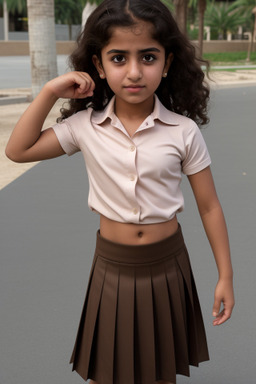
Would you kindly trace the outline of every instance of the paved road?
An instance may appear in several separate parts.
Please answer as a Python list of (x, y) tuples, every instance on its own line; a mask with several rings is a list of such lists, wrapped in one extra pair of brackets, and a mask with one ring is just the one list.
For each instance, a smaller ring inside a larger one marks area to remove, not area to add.
[[(0, 306), (1, 310), (0, 333), (1, 347), (0, 384), (83, 384), (77, 373), (72, 373), (68, 362), (73, 345), (84, 297), (95, 240), (95, 232), (98, 226), (98, 217), (87, 209), (87, 184), (82, 157), (78, 154), (71, 158), (65, 157), (40, 163), (0, 192), (1, 217), (0, 240), (1, 255), (0, 282)], [(213, 290), (217, 277), (215, 265), (199, 219), (194, 201), (188, 182), (184, 179), (185, 211), (179, 217), (189, 249), (203, 309), (210, 348), (211, 361), (191, 370), (191, 380), (180, 376), (177, 383), (206, 384), (255, 384), (255, 374), (256, 341), (255, 332), (256, 304), (255, 294), (256, 290), (255, 226), (256, 208), (255, 196), (256, 184), (255, 151), (255, 87), (216, 90), (212, 96), (211, 123), (204, 133), (213, 161), (213, 171), (218, 191), (228, 221), (235, 274), (236, 298), (237, 302), (233, 317), (224, 327), (212, 328), (211, 308), (213, 301)]]
[[(0, 57), (0, 89), (19, 88), (31, 88), (30, 62), (30, 56), (13, 56), (11, 57)], [(60, 75), (66, 72), (68, 68), (67, 61), (67, 56), (63, 55), (60, 55), (57, 57), (58, 73)]]

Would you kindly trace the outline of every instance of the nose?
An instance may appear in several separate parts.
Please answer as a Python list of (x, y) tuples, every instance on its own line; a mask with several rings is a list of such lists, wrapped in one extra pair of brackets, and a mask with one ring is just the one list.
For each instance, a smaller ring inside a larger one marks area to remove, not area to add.
[(137, 60), (131, 60), (128, 67), (128, 71), (127, 76), (130, 80), (135, 82), (141, 79), (142, 77), (142, 73), (140, 63), (139, 64)]

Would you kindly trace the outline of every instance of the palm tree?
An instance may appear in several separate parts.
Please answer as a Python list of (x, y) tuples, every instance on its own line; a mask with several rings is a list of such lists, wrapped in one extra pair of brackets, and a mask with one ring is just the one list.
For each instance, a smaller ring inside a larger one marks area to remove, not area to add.
[(199, 30), (198, 36), (199, 48), (199, 56), (202, 57), (203, 51), (203, 47), (204, 29), (204, 21), (205, 13), (207, 5), (207, 0), (198, 0), (198, 12)]
[(251, 34), (251, 38), (248, 45), (247, 59), (245, 60), (250, 61), (251, 53), (253, 49), (253, 45), (256, 31), (256, 1), (254, 0), (236, 0), (233, 5), (233, 6), (237, 8), (239, 13), (245, 17), (248, 21), (249, 27)]
[(60, 22), (63, 24), (67, 24), (69, 28), (69, 39), (72, 40), (72, 24), (81, 24), (81, 17), (83, 9), (84, 1), (70, 0), (55, 0), (55, 18), (56, 22)]
[(239, 27), (237, 26), (243, 25), (246, 19), (244, 15), (239, 14), (234, 4), (230, 5), (224, 3), (217, 5), (213, 3), (207, 7), (205, 15), (205, 23), (213, 29), (217, 31), (219, 35), (219, 39), (225, 39), (228, 32), (233, 32)]
[(202, 57), (203, 51), (204, 28), (204, 21), (205, 13), (208, 1), (209, 0), (190, 0), (189, 3), (189, 8), (194, 10), (195, 12), (197, 9), (198, 19), (198, 52), (200, 57)]
[(26, 11), (26, 0), (0, 0), (0, 5), (4, 6), (3, 7), (4, 25), (4, 40), (7, 41), (8, 41), (9, 22), (8, 23), (9, 16), (9, 12), (14, 12), (16, 11), (20, 13), (25, 13)]
[(26, 0), (0, 0), (0, 4), (6, 3), (7, 7), (8, 7), (8, 11), (14, 12), (17, 11), (20, 13), (23, 13), (26, 9)]
[(166, 7), (171, 11), (175, 10), (174, 9), (174, 7), (173, 0), (161, 0)]
[(187, 31), (187, 16), (188, 0), (173, 0), (173, 2), (175, 9), (175, 15), (176, 21), (182, 33), (183, 32), (185, 35)]
[(82, 14), (82, 26), (83, 28), (86, 22), (89, 16), (103, 0), (79, 0), (82, 1), (84, 4), (83, 3), (84, 7)]
[(51, 79), (57, 76), (57, 69), (56, 46), (55, 31), (54, 8), (54, 0), (44, 0), (43, 2), (40, 0), (27, 0), (28, 21), (29, 29), (29, 41), (31, 65), (32, 89), (32, 99), (38, 94), (45, 83)]

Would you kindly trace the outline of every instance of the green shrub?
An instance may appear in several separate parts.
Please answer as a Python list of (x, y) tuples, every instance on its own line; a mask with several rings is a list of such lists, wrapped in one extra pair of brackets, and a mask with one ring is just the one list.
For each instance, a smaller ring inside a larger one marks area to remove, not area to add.
[[(206, 53), (203, 55), (204, 59), (208, 60), (212, 62), (221, 62), (225, 63), (232, 62), (239, 62), (239, 61), (243, 62), (246, 60), (247, 56), (247, 52), (243, 51), (239, 52), (232, 52), (212, 53)], [(252, 52), (251, 55), (251, 60), (252, 62), (256, 62), (256, 52)]]

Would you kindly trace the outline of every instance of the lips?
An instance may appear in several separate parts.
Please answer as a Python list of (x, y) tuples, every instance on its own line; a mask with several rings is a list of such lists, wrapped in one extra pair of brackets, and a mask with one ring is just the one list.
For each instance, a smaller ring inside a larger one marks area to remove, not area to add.
[(134, 93), (139, 92), (142, 88), (143, 90), (144, 86), (138, 85), (130, 85), (123, 87), (129, 92)]

